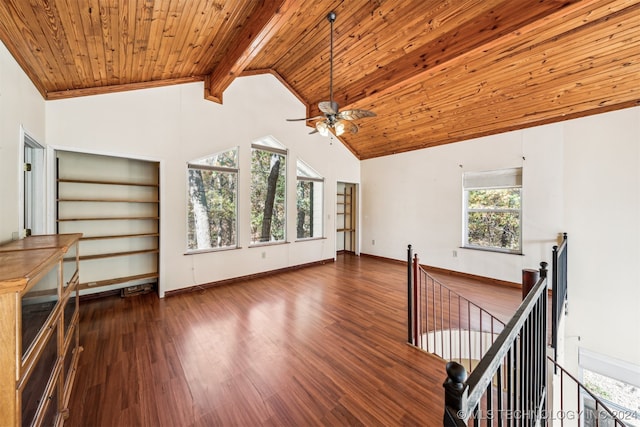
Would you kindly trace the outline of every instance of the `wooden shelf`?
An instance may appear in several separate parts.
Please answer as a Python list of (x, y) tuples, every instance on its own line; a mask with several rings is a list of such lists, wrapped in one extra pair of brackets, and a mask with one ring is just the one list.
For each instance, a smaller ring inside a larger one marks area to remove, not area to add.
[[(57, 155), (57, 223), (58, 230), (81, 231), (85, 237), (81, 239), (80, 245), (85, 249), (79, 259), (86, 277), (97, 277), (103, 280), (82, 284), (79, 288), (91, 293), (103, 286), (115, 285), (139, 279), (159, 279), (160, 204), (159, 163), (150, 161), (83, 153), (60, 151)], [(139, 276), (140, 271), (150, 272)]]
[(77, 218), (61, 218), (57, 219), (57, 222), (76, 221), (100, 221), (123, 220), (159, 220), (158, 215), (153, 217), (99, 217)]
[(80, 239), (81, 241), (96, 240), (116, 239), (123, 238), (134, 238), (155, 237), (159, 237), (159, 233), (144, 233), (130, 234), (114, 235), (96, 236), (84, 237)]
[(117, 182), (119, 181), (94, 180), (69, 179), (68, 179), (59, 178), (56, 182), (63, 183), (69, 183), (88, 184), (109, 185), (132, 186), (155, 187), (159, 187), (159, 184), (147, 183)]
[(355, 232), (356, 226), (355, 219), (354, 192), (355, 188), (353, 184), (341, 183), (345, 187), (339, 188), (338, 187), (336, 205), (337, 205), (336, 220), (336, 233), (343, 233), (340, 238), (342, 242), (342, 250), (353, 252), (355, 249)]
[(147, 250), (142, 250), (121, 252), (107, 253), (92, 255), (85, 255), (79, 257), (80, 261), (92, 260), (99, 259), (116, 257), (120, 256), (124, 256), (144, 254), (159, 253), (159, 249), (145, 249)]
[(136, 280), (152, 279), (156, 279), (159, 277), (158, 273), (147, 273), (143, 274), (123, 277), (109, 279), (97, 281), (82, 283), (79, 284), (79, 289), (82, 290), (95, 288), (105, 286), (120, 284), (130, 282)]

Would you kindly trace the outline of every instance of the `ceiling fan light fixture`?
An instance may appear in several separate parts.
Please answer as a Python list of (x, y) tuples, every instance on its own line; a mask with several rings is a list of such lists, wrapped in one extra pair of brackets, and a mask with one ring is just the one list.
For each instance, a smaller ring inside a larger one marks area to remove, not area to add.
[(321, 135), (325, 137), (329, 135), (329, 126), (324, 121), (320, 121), (316, 123), (316, 128), (320, 134)]
[(336, 13), (333, 11), (327, 15), (327, 19), (330, 23), (330, 43), (329, 66), (329, 100), (319, 102), (318, 107), (323, 116), (318, 116), (301, 119), (287, 119), (287, 121), (308, 121), (322, 119), (315, 123), (316, 130), (311, 132), (311, 134), (318, 132), (321, 136), (328, 137), (331, 133), (331, 128), (336, 136), (343, 135), (347, 130), (354, 134), (358, 133), (358, 127), (350, 121), (362, 118), (377, 116), (374, 112), (366, 110), (356, 109), (352, 109), (340, 111), (338, 103), (334, 100), (333, 93), (333, 24), (336, 18)]

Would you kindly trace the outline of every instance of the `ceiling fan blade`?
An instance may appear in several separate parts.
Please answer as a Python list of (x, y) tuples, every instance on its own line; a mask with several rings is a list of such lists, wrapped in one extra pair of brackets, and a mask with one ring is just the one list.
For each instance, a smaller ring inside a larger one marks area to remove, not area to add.
[(341, 111), (338, 115), (338, 119), (350, 120), (354, 120), (369, 117), (375, 117), (376, 113), (368, 110), (356, 109), (348, 110)]
[(309, 121), (313, 120), (322, 119), (325, 117), (323, 116), (314, 116), (316, 117), (311, 117), (296, 119), (286, 119), (286, 121)]
[(334, 115), (338, 113), (339, 106), (338, 105), (335, 101), (323, 101), (318, 104), (319, 110), (326, 114), (333, 115)]

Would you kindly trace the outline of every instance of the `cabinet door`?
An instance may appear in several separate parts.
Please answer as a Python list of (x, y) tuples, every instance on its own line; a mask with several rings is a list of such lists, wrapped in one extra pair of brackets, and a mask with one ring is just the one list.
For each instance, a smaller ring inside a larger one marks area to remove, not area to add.
[(22, 357), (23, 365), (30, 359), (35, 348), (42, 344), (43, 336), (50, 332), (43, 326), (53, 322), (52, 318), (55, 313), (55, 308), (60, 298), (59, 287), (61, 267), (59, 262), (51, 270), (21, 297), (20, 315), (22, 327), (20, 348)]
[(27, 426), (32, 425), (36, 418), (43, 418), (52, 405), (53, 411), (58, 412), (57, 403), (58, 399), (57, 390), (58, 379), (56, 365), (58, 358), (58, 326), (54, 326), (51, 334), (31, 371), (22, 382), (19, 386), (18, 394), (20, 401), (22, 425)]

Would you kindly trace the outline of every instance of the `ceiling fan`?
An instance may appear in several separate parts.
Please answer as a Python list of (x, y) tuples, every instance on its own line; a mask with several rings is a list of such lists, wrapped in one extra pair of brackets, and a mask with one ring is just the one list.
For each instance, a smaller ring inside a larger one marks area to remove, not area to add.
[(338, 136), (342, 135), (345, 131), (349, 131), (354, 134), (358, 132), (358, 126), (351, 121), (363, 118), (376, 116), (375, 112), (361, 109), (355, 109), (339, 111), (339, 105), (333, 100), (333, 24), (336, 18), (336, 13), (333, 11), (327, 15), (327, 19), (330, 23), (330, 100), (319, 102), (318, 108), (324, 115), (299, 119), (287, 119), (287, 121), (309, 121), (318, 120), (315, 124), (316, 129), (309, 133), (312, 134), (318, 132), (323, 136), (328, 136), (331, 129)]

